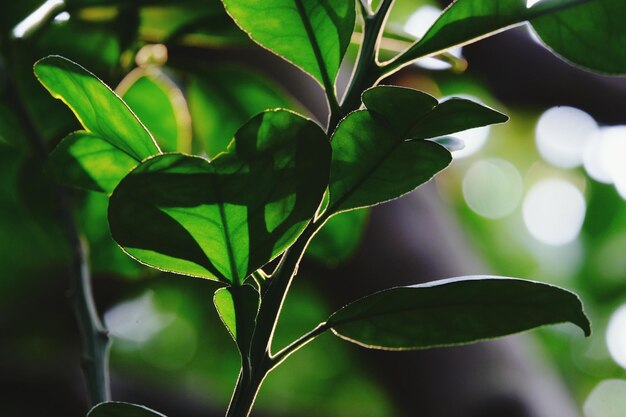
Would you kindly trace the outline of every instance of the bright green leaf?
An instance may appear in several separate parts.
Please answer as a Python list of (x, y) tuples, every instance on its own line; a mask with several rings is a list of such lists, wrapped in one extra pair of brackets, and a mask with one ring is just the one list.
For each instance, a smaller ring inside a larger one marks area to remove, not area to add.
[(59, 183), (78, 187), (93, 191), (111, 193), (120, 180), (140, 162), (115, 147), (109, 142), (95, 135), (85, 131), (77, 131), (67, 136), (53, 151), (48, 158), (46, 165), (46, 171)]
[(328, 182), (330, 155), (330, 148), (327, 137), (318, 125), (291, 112), (279, 110), (260, 114), (252, 119), (238, 131), (228, 153), (222, 154), (209, 163), (206, 159), (175, 154), (162, 155), (146, 160), (119, 184), (110, 200), (109, 221), (113, 237), (128, 254), (147, 265), (173, 272), (219, 280), (238, 285), (249, 275), (277, 256), (294, 242), (316, 212)]
[(53, 97), (60, 99), (68, 105), (86, 130), (107, 141), (112, 145), (138, 160), (161, 152), (151, 135), (123, 101), (106, 85), (94, 75), (76, 63), (59, 56), (50, 56), (40, 60), (35, 64), (34, 69), (36, 76)]
[(413, 60), (442, 52), (451, 47), (466, 44), (496, 33), (535, 17), (550, 13), (579, 3), (586, 0), (544, 0), (531, 7), (527, 7), (527, 0), (456, 0), (447, 8), (421, 39), (410, 47), (403, 56), (407, 62)]
[(242, 28), (255, 42), (288, 60), (311, 75), (326, 88), (332, 86), (349, 43), (355, 23), (355, 0), (222, 0), (228, 12), (238, 26)]
[(153, 135), (160, 148), (165, 152), (180, 152), (189, 153), (191, 149), (191, 120), (185, 99), (179, 88), (164, 74), (160, 70), (154, 69), (147, 70), (139, 68), (132, 71), (120, 84), (117, 90), (122, 98)]
[(388, 123), (377, 114), (362, 109), (351, 114), (340, 123), (332, 139), (333, 158), (331, 167), (330, 188), (330, 201), (328, 210), (332, 213), (373, 205), (397, 198), (411, 191), (429, 180), (451, 162), (451, 155), (445, 148), (431, 141), (408, 141), (393, 131)]
[(263, 111), (276, 108), (288, 108), (296, 110), (284, 91), (268, 79), (255, 72), (234, 66), (220, 66), (202, 72), (192, 77), (187, 89), (190, 111), (192, 116), (194, 133), (198, 143), (202, 144), (205, 152), (212, 157), (225, 150), (237, 130), (241, 126), (253, 116)]
[(418, 349), (475, 342), (519, 332), (544, 325), (565, 322), (570, 322), (580, 327), (588, 337), (591, 331), (589, 322), (583, 311), (581, 303), (576, 295), (560, 288), (542, 283), (517, 279), (494, 277), (461, 277), (413, 286), (393, 288), (370, 295), (348, 305), (331, 315), (327, 324), (339, 337), (366, 347), (391, 350)]
[(626, 55), (624, 51), (626, 43), (626, 31), (624, 27), (626, 20), (626, 3), (622, 0), (591, 0), (585, 4), (573, 7), (563, 11), (538, 18), (532, 21), (533, 26), (539, 36), (547, 45), (552, 50), (567, 60), (595, 71), (613, 74), (626, 74)]
[(238, 287), (227, 287), (218, 289), (214, 296), (214, 304), (222, 321), (233, 339), (237, 345), (243, 357), (248, 355), (252, 337), (256, 324), (256, 317), (259, 309), (260, 301), (260, 297), (258, 291), (250, 285), (246, 284)]
[(162, 414), (143, 406), (124, 402), (107, 402), (98, 404), (91, 409), (86, 417), (166, 417)]
[(355, 210), (339, 214), (330, 218), (320, 231), (318, 231), (307, 247), (306, 255), (325, 265), (331, 266), (335, 266), (348, 260), (354, 253), (358, 247), (362, 239), (369, 216), (369, 210), (363, 209), (361, 210)]

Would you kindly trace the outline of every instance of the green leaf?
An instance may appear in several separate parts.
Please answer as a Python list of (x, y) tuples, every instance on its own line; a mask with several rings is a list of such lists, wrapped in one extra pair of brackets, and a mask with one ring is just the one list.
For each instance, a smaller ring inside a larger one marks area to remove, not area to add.
[(332, 139), (333, 158), (331, 166), (330, 187), (330, 200), (328, 210), (333, 213), (374, 205), (397, 198), (413, 190), (430, 179), (438, 172), (445, 168), (451, 161), (451, 155), (445, 148), (431, 141), (408, 141), (393, 131), (389, 124), (377, 114), (366, 110), (362, 110), (351, 113), (340, 123)]
[(111, 193), (121, 179), (133, 169), (139, 162), (128, 154), (119, 150), (109, 142), (95, 135), (85, 131), (77, 131), (67, 136), (51, 153), (46, 163), (46, 171), (59, 183), (98, 192)]
[(91, 409), (86, 417), (164, 417), (166, 416), (144, 406), (122, 402), (107, 402), (98, 404)]
[(366, 90), (363, 95), (363, 102), (368, 109), (384, 116), (395, 131), (404, 138), (413, 139), (426, 139), (450, 134), (482, 126), (507, 122), (508, 116), (470, 100), (459, 98), (451, 98), (440, 103), (433, 97), (420, 91), (407, 88), (391, 86), (379, 86)]
[(117, 91), (130, 108), (139, 118), (153, 135), (160, 148), (165, 152), (180, 152), (189, 153), (191, 149), (191, 123), (189, 111), (184, 97), (180, 89), (159, 69), (153, 68), (148, 70), (137, 68), (127, 75), (118, 87)]
[(623, 50), (626, 43), (626, 31), (624, 27), (626, 20), (626, 3), (622, 0), (592, 0), (584, 4), (532, 20), (532, 25), (539, 36), (551, 50), (572, 63), (586, 67), (595, 71), (612, 74), (626, 74), (626, 55)]
[(457, 0), (442, 12), (439, 18), (421, 39), (410, 47), (403, 55), (403, 62), (409, 62), (416, 59), (440, 53), (453, 46), (464, 45), (499, 32), (530, 19), (575, 5), (586, 0), (543, 0), (528, 9), (526, 0)]
[(327, 89), (332, 86), (345, 52), (349, 44), (355, 22), (355, 0), (222, 0), (228, 12), (239, 27), (247, 33), (257, 43), (296, 65), (308, 73)]
[(212, 157), (225, 150), (237, 130), (241, 126), (253, 116), (265, 110), (277, 108), (288, 108), (296, 110), (284, 91), (279, 88), (275, 83), (253, 71), (231, 65), (217, 67), (203, 71), (192, 77), (187, 90), (190, 111), (192, 116), (194, 133), (197, 139), (197, 143), (201, 143), (206, 153)]
[(356, 301), (335, 312), (326, 323), (341, 338), (366, 347), (391, 350), (418, 349), (476, 342), (519, 332), (544, 325), (565, 322), (576, 323), (588, 337), (591, 331), (589, 322), (583, 311), (581, 302), (576, 295), (561, 288), (537, 282), (509, 278), (476, 276), (456, 278), (407, 287), (398, 287), (376, 293)]
[(251, 342), (256, 323), (256, 319), (260, 304), (260, 296), (257, 290), (248, 284), (237, 287), (226, 287), (218, 289), (214, 296), (214, 304), (222, 321), (233, 339), (236, 343), (243, 357), (248, 356)]
[(246, 277), (277, 256), (294, 242), (316, 212), (328, 182), (330, 158), (330, 148), (326, 134), (313, 122), (283, 109), (260, 114), (252, 119), (238, 131), (228, 153), (219, 155), (211, 162), (201, 158), (174, 154), (160, 155), (145, 161), (121, 182), (110, 199), (109, 222), (113, 238), (131, 256), (143, 263), (167, 271), (219, 280), (239, 286)]
[(350, 259), (357, 249), (362, 239), (369, 216), (369, 210), (363, 209), (341, 213), (329, 219), (324, 225), (321, 230), (316, 233), (307, 248), (306, 255), (318, 262), (332, 267), (340, 264)]
[(112, 90), (94, 75), (76, 63), (59, 56), (50, 56), (40, 60), (35, 64), (34, 69), (36, 76), (52, 96), (65, 102), (74, 113), (84, 128), (139, 161), (160, 151), (156, 143), (150, 134), (128, 107)]

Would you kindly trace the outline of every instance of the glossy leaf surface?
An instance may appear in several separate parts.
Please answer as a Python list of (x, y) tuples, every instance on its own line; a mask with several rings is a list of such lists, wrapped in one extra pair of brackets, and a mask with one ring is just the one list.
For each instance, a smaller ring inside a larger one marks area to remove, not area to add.
[(288, 60), (311, 75), (323, 86), (332, 86), (344, 54), (349, 44), (355, 22), (355, 2), (351, 0), (223, 0), (226, 9), (233, 19), (255, 42)]
[(365, 91), (363, 95), (363, 101), (368, 110), (376, 112), (383, 116), (397, 133), (407, 139), (425, 139), (438, 137), (482, 126), (507, 122), (508, 116), (473, 101), (461, 98), (453, 98), (440, 102), (433, 97), (420, 91), (412, 89), (392, 86), (378, 86)]
[(221, 66), (204, 71), (192, 77), (187, 90), (190, 110), (192, 117), (194, 134), (206, 153), (212, 157), (225, 150), (238, 128), (255, 115), (266, 110), (278, 108), (284, 108), (295, 109), (285, 93), (274, 83), (257, 73), (240, 67), (230, 66)]
[(162, 414), (143, 406), (130, 403), (120, 402), (104, 402), (106, 403), (101, 403), (93, 407), (88, 413), (87, 417), (166, 417)]
[(214, 304), (222, 321), (233, 339), (236, 343), (243, 357), (248, 354), (252, 337), (256, 323), (256, 318), (259, 308), (260, 300), (258, 291), (250, 285), (244, 285), (237, 287), (226, 287), (218, 289), (214, 296)]
[(49, 56), (38, 61), (35, 65), (34, 69), (36, 76), (53, 97), (60, 99), (68, 105), (86, 130), (98, 136), (138, 160), (159, 153), (159, 149), (151, 135), (123, 101), (106, 85), (93, 74), (74, 62), (58, 56)]
[(626, 55), (623, 50), (626, 43), (626, 31), (624, 27), (626, 20), (626, 3), (622, 0), (591, 0), (584, 4), (579, 5), (557, 13), (544, 16), (532, 21), (533, 26), (537, 33), (550, 49), (569, 61), (596, 71), (613, 74), (626, 74)]
[(134, 69), (121, 83), (117, 90), (126, 103), (145, 125), (152, 134), (161, 149), (165, 152), (173, 152), (177, 151), (187, 153), (191, 151), (191, 120), (185, 99), (181, 91), (167, 76), (157, 69), (146, 70), (142, 69)]
[(174, 154), (163, 155), (146, 160), (120, 183), (110, 199), (109, 221), (113, 237), (126, 252), (143, 263), (167, 271), (219, 280), (237, 285), (253, 272), (275, 257), (292, 244), (313, 216), (321, 200), (328, 181), (330, 157), (330, 148), (327, 137), (318, 125), (293, 113), (283, 110), (263, 113), (252, 119), (238, 131), (228, 153), (220, 155), (211, 162), (201, 158)]
[(107, 141), (95, 135), (85, 131), (78, 131), (67, 136), (53, 151), (48, 158), (45, 170), (58, 182), (66, 185), (75, 186), (93, 191), (111, 193), (120, 180), (134, 168), (139, 162), (128, 154), (120, 150)]
[(333, 154), (330, 184), (330, 201), (328, 209), (331, 213), (349, 210), (377, 204), (397, 198), (411, 191), (429, 180), (451, 162), (451, 155), (445, 148), (433, 142), (427, 141), (408, 141), (391, 130), (390, 126), (374, 113), (363, 110), (352, 113), (343, 120), (334, 134), (332, 142)]
[(376, 293), (356, 301), (339, 310), (330, 317), (327, 323), (338, 336), (363, 346), (381, 349), (415, 349), (469, 343), (519, 332), (544, 325), (565, 322), (575, 323), (588, 336), (591, 332), (589, 322), (582, 309), (581, 303), (577, 296), (558, 287), (531, 281), (497, 277), (462, 277), (407, 287), (398, 287)]
[(453, 46), (466, 44), (499, 32), (509, 27), (539, 16), (577, 4), (585, 0), (544, 0), (528, 8), (526, 0), (455, 0), (442, 14), (422, 38), (407, 50), (405, 57), (409, 60), (432, 55), (444, 51)]

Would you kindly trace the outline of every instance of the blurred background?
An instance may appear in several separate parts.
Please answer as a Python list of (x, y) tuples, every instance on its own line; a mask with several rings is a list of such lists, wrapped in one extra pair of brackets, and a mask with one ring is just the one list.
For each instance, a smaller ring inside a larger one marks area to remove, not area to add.
[[(276, 340), (280, 346), (309, 330), (342, 305), (375, 290), (460, 275), (497, 274), (553, 283), (579, 293), (593, 324), (593, 336), (587, 339), (572, 325), (559, 325), (478, 345), (392, 354), (346, 344), (328, 333), (309, 345), (269, 376), (258, 398), (255, 416), (427, 417), (554, 416), (614, 417), (626, 406), (626, 80), (593, 74), (568, 65), (543, 48), (525, 25), (452, 52), (456, 59), (421, 61), (384, 82), (421, 89), (439, 98), (464, 95), (510, 115), (509, 123), (462, 132), (465, 149), (455, 152), (452, 167), (416, 192), (386, 205), (337, 216), (314, 240), (285, 306)], [(267, 108), (287, 107), (312, 116), (324, 126), (327, 112), (322, 91), (313, 80), (248, 40), (231, 22), (217, 0), (141, 1), (73, 0), (50, 21), (18, 25), (44, 2), (28, 0), (3, 5), (0, 17), (0, 267), (0, 416), (85, 416), (87, 406), (80, 366), (80, 347), (76, 323), (67, 300), (69, 249), (59, 224), (53, 183), (44, 175), (41, 144), (33, 143), (33, 131), (44, 138), (46, 152), (79, 125), (66, 108), (49, 96), (32, 75), (32, 63), (49, 54), (62, 54), (86, 67), (119, 92), (151, 130), (164, 149), (212, 156), (223, 150), (237, 128), (252, 115)], [(106, 221), (106, 195), (73, 192), (76, 217), (88, 246), (97, 305), (112, 336), (111, 367), (113, 399), (143, 404), (173, 417), (223, 415), (237, 375), (239, 358), (212, 305), (214, 282), (165, 274), (144, 267), (125, 256), (111, 240)], [(396, 0), (382, 45), (382, 58), (390, 57), (426, 31), (445, 4), (424, 0)], [(359, 39), (358, 28), (338, 82), (339, 88), (347, 82)]]

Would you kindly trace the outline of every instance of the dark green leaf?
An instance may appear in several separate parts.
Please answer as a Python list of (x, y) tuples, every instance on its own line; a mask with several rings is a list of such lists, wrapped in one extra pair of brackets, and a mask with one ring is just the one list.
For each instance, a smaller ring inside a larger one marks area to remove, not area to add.
[(104, 402), (106, 403), (101, 403), (93, 407), (88, 413), (87, 417), (165, 417), (164, 415), (148, 408), (140, 405), (122, 402)]
[(539, 16), (577, 4), (584, 0), (543, 0), (528, 9), (526, 0), (455, 0), (442, 14), (421, 39), (409, 48), (403, 57), (408, 61), (442, 52), (451, 47), (466, 44), (496, 33), (535, 17)]
[(369, 214), (369, 210), (363, 209), (341, 213), (329, 219), (319, 232), (317, 232), (307, 248), (306, 255), (323, 264), (330, 266), (335, 266), (348, 260), (354, 253), (358, 247), (362, 239)]
[(328, 139), (318, 125), (291, 112), (280, 110), (260, 114), (252, 119), (238, 131), (228, 153), (219, 155), (210, 163), (205, 159), (175, 154), (162, 155), (146, 160), (119, 184), (110, 200), (109, 221), (113, 237), (129, 255), (150, 266), (178, 273), (221, 280), (238, 286), (250, 274), (278, 255), (294, 242), (317, 210), (328, 182), (330, 154)]
[(567, 60), (595, 71), (613, 74), (626, 74), (626, 55), (624, 51), (626, 43), (626, 3), (622, 0), (591, 0), (585, 4), (573, 7), (563, 11), (538, 18), (531, 22), (537, 33), (549, 48)]
[(34, 69), (36, 76), (53, 97), (60, 99), (68, 105), (86, 130), (94, 134), (139, 161), (149, 156), (159, 153), (159, 149), (151, 135), (123, 101), (107, 86), (93, 74), (77, 64), (59, 56), (49, 56), (38, 61), (35, 65)]
[(153, 135), (160, 148), (165, 152), (180, 152), (189, 153), (191, 149), (191, 120), (184, 96), (178, 87), (164, 74), (159, 70), (154, 68), (149, 70), (139, 68), (132, 71), (120, 84), (117, 90), (123, 99)]
[(255, 72), (234, 66), (220, 66), (200, 73), (192, 78), (187, 91), (194, 132), (198, 143), (202, 144), (205, 152), (212, 157), (225, 150), (237, 130), (241, 126), (253, 116), (265, 110), (277, 108), (288, 108), (296, 110), (284, 91), (269, 80)]
[(95, 135), (85, 131), (78, 131), (67, 136), (54, 150), (50, 155), (46, 164), (46, 171), (59, 183), (78, 187), (93, 191), (111, 193), (119, 181), (137, 165), (138, 161), (126, 153), (121, 151), (109, 142)]
[(382, 349), (417, 349), (475, 342), (519, 332), (544, 325), (565, 322), (570, 322), (580, 327), (588, 337), (591, 331), (589, 322), (583, 311), (581, 302), (576, 295), (560, 288), (542, 283), (517, 279), (494, 277), (462, 277), (407, 287), (393, 288), (370, 295), (354, 302), (339, 310), (330, 317), (327, 323), (339, 337), (366, 347)]
[(385, 117), (393, 129), (401, 136), (408, 139), (426, 139), (450, 134), (486, 125), (507, 122), (508, 116), (470, 100), (459, 98), (452, 98), (440, 103), (433, 97), (425, 93), (413, 89), (391, 86), (378, 86), (365, 91), (363, 95), (363, 101), (368, 110), (374, 111)]
[(328, 209), (332, 213), (378, 204), (401, 196), (413, 190), (430, 179), (451, 162), (451, 155), (445, 148), (431, 141), (408, 141), (403, 137), (394, 132), (390, 126), (382, 116), (362, 109), (351, 114), (340, 123), (332, 139), (333, 158), (331, 167), (330, 190), (330, 201)]
[(237, 286), (239, 287), (227, 287), (218, 289), (215, 294), (214, 299), (214, 304), (222, 321), (233, 339), (236, 343), (243, 358), (249, 354), (250, 345), (255, 326), (260, 303), (260, 297), (258, 291), (250, 285)]
[(241, 27), (255, 42), (288, 60), (311, 75), (323, 86), (332, 86), (345, 52), (349, 44), (355, 22), (355, 0), (222, 0), (227, 10), (237, 25)]

